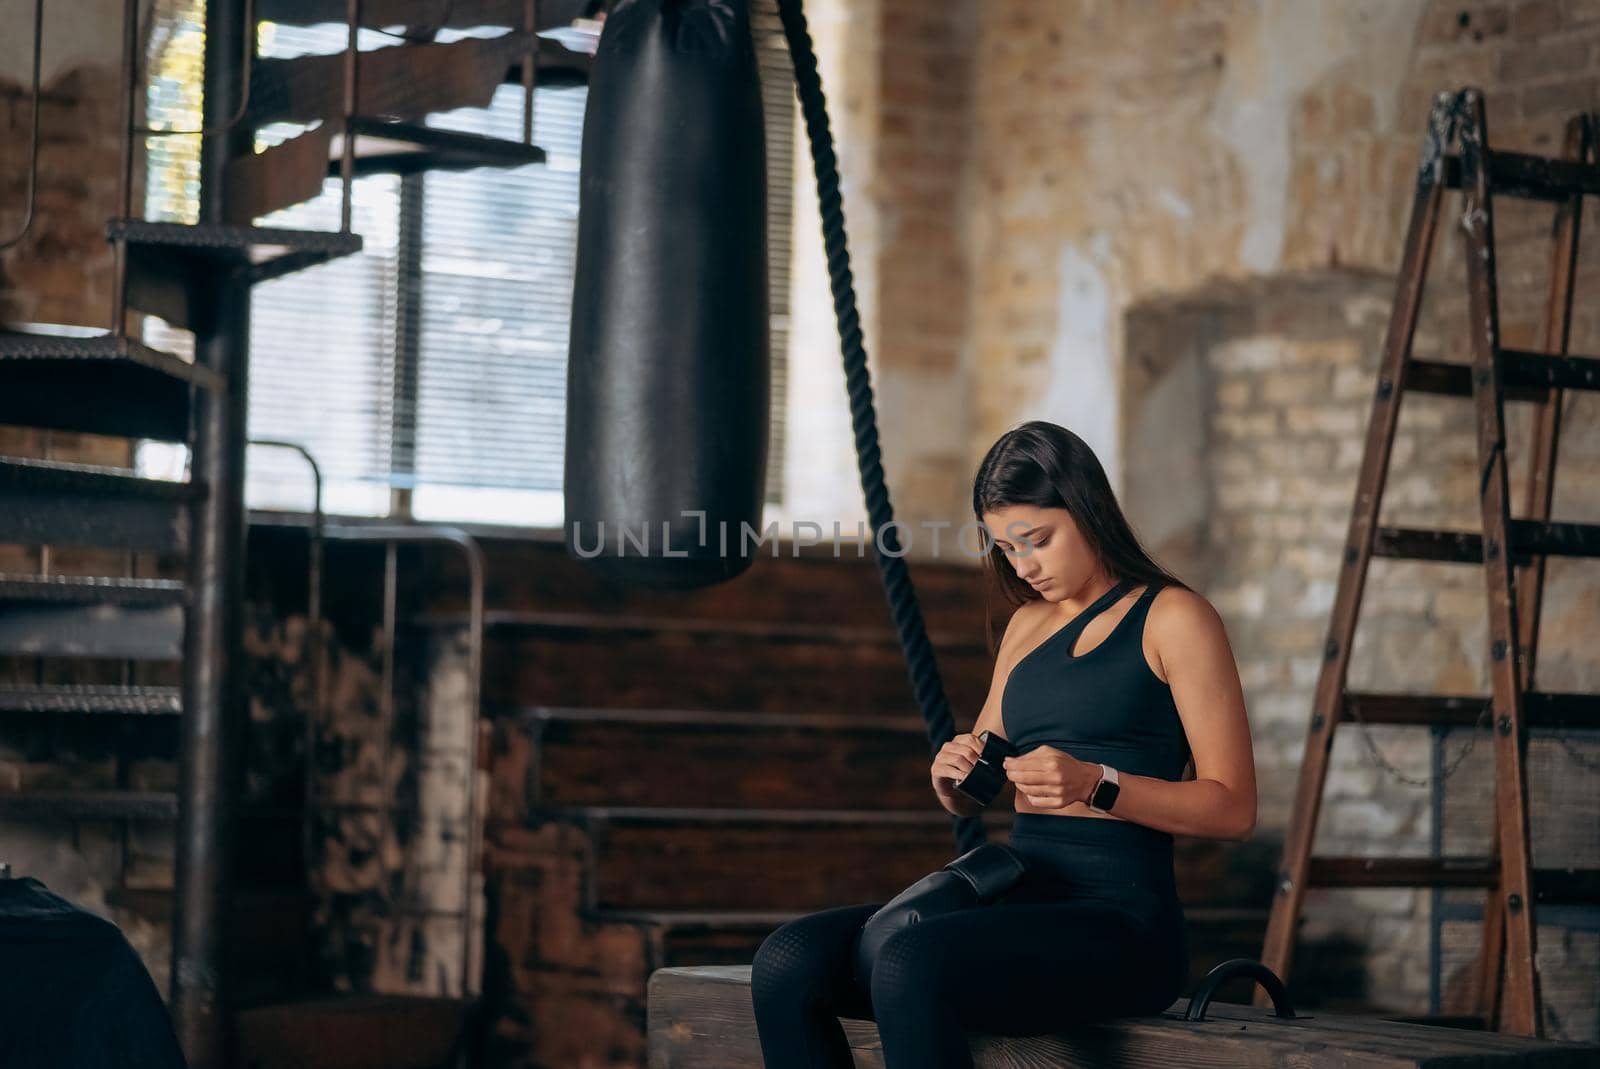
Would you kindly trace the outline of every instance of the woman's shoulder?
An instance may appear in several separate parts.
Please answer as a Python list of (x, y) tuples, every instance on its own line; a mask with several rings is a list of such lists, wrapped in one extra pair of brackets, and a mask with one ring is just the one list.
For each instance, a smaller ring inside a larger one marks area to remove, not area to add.
[(1150, 585), (1155, 589), (1149, 609), (1149, 622), (1153, 625), (1160, 621), (1178, 627), (1204, 626), (1213, 620), (1220, 621), (1220, 615), (1208, 599), (1194, 590), (1169, 582), (1158, 581)]
[(1226, 632), (1221, 616), (1208, 599), (1194, 590), (1168, 583), (1160, 585), (1150, 604), (1146, 624), (1146, 632), (1157, 656), (1165, 662), (1164, 651), (1169, 652), (1179, 644), (1189, 645), (1200, 639)]

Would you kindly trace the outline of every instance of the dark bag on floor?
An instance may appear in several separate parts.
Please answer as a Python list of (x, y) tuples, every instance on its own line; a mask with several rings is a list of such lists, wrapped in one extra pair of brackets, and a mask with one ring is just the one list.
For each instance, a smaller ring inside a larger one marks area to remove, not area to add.
[(53, 893), (35, 878), (0, 879), (0, 1064), (10, 1069), (184, 1069), (185, 1062), (166, 1006), (140, 957), (114, 924)]
[(1007, 844), (985, 843), (971, 850), (914, 883), (880, 908), (862, 925), (856, 952), (856, 975), (864, 991), (870, 992), (873, 965), (882, 946), (894, 932), (929, 917), (964, 908), (992, 903), (1021, 880), (1028, 870), (1021, 854)]

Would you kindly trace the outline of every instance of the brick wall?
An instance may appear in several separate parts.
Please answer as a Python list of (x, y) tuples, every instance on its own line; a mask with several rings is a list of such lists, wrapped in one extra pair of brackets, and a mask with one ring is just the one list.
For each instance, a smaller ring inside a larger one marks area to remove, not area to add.
[[(116, 134), (115, 77), (105, 68), (87, 67), (68, 72), (45, 86), (40, 109), (39, 173), (34, 223), (18, 246), (0, 252), (0, 321), (46, 322), (105, 326), (109, 321), (113, 257), (105, 236), (106, 222), (115, 212), (120, 150)], [(21, 227), (27, 204), (28, 151), (32, 112), (27, 83), (0, 81), (0, 140), (7, 148), (0, 156), (0, 232), (10, 239)]]
[[(1224, 611), (1246, 681), (1262, 788), (1262, 835), (1281, 829), (1298, 764), (1345, 522), (1426, 108), (1433, 92), (1469, 83), (1485, 88), (1494, 145), (1550, 154), (1566, 113), (1600, 104), (1600, 5), (1591, 0), (1290, 2), (1023, 0), (823, 0), (808, 7), (833, 111), (857, 281), (883, 425), (885, 466), (901, 518), (964, 518), (969, 480), (980, 453), (1005, 428), (1036, 415), (1070, 425), (1101, 451), (1142, 531)], [(94, 323), (106, 304), (107, 112), (85, 102), (104, 78), (83, 65), (51, 75), (44, 165), (53, 185), (34, 244), (0, 257), (0, 315)], [(850, 522), (862, 513), (809, 172), (797, 176), (791, 428), (790, 513)], [(1401, 681), (1416, 689), (1482, 689), (1482, 583), (1435, 566), (1377, 565), (1358, 651), (1359, 685)], [(1471, 438), (1450, 401), (1408, 400), (1386, 520), (1473, 526)], [(1320, 851), (1425, 846), (1427, 811), (1421, 795), (1375, 768), (1358, 733), (1340, 738)], [(1388, 892), (1312, 904), (1314, 930), (1349, 930), (1369, 947), (1368, 996), (1415, 1009), (1425, 997), (1424, 895)], [(1537, 347), (1548, 210), (1507, 207), (1497, 216), (1506, 342)], [(1585, 570), (1553, 567), (1541, 685), (1590, 690), (1599, 682), (1577, 642), (1600, 622), (1600, 597)], [(1593, 521), (1600, 510), (1600, 422), (1587, 396), (1568, 409), (1556, 518)], [(1446, 240), (1425, 308), (1424, 352), (1464, 358), (1460, 257)], [(1541, 967), (1594, 976), (1595, 935), (1541, 933)], [(1557, 1035), (1594, 1038), (1593, 988), (1552, 999)], [(1545, 805), (1594, 780), (1560, 747), (1550, 750)], [(0, 117), (10, 144), (27, 125), (14, 91), (23, 78), (8, 41)], [(1372, 733), (1389, 761), (1416, 774), (1427, 753), (1401, 731)], [(1600, 347), (1600, 304), (1579, 300), (1573, 348)], [(20, 197), (19, 153), (0, 161), (0, 227)], [(1481, 746), (1449, 783), (1484, 783)], [(1513, 468), (1525, 462), (1525, 421), (1512, 409)], [(1579, 271), (1580, 287), (1596, 278), (1593, 252)]]
[[(839, 151), (845, 216), (882, 441), (883, 462), (897, 518), (913, 526), (907, 556), (929, 556), (932, 536), (916, 525), (925, 520), (964, 522), (970, 512), (971, 366), (968, 351), (972, 268), (964, 225), (972, 163), (974, 52), (982, 7), (974, 0), (927, 5), (909, 0), (826, 0), (807, 5)], [(826, 267), (819, 235), (814, 177), (808, 167), (797, 170), (792, 310), (790, 424), (797, 439), (808, 443), (790, 461), (785, 508), (769, 512), (767, 520), (807, 519), (851, 533), (864, 514)], [(809, 160), (802, 125), (797, 123), (797, 156)]]

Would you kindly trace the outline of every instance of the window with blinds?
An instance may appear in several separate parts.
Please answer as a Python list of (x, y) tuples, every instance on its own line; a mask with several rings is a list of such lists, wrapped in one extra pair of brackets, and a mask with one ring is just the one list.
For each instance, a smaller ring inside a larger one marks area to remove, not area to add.
[[(579, 162), (586, 90), (553, 85), (534, 92), (534, 140), (548, 155), (543, 165), (408, 177), (374, 176), (354, 183), (354, 227), (365, 239), (362, 253), (257, 286), (252, 304), (249, 436), (301, 443), (316, 457), (324, 476), (324, 508), (331, 513), (550, 527), (560, 526), (568, 328), (575, 254)], [(769, 221), (773, 363), (767, 500), (779, 502), (783, 472), (794, 122), (792, 75), (773, 0), (754, 0), (753, 11), (768, 125)], [(194, 62), (204, 2), (163, 0), (165, 30), (151, 59), (150, 125), (197, 123), (199, 67)], [(195, 211), (193, 154), (176, 144), (192, 137), (150, 140), (147, 216), (192, 221)], [(284, 450), (253, 450), (245, 494), (249, 508), (308, 510), (311, 486), (304, 463)], [(506, 85), (488, 107), (430, 115), (432, 125), (520, 140), (523, 98), (520, 86)], [(288, 27), (267, 23), (258, 37), (259, 55), (274, 58), (341, 51), (346, 39), (344, 26)], [(318, 198), (259, 219), (259, 224), (323, 230), (338, 228), (339, 183), (331, 178)], [(304, 131), (304, 127), (279, 124), (258, 131), (258, 150)], [(361, 49), (394, 46), (387, 34), (362, 31)], [(154, 324), (152, 340), (172, 349), (177, 341)]]

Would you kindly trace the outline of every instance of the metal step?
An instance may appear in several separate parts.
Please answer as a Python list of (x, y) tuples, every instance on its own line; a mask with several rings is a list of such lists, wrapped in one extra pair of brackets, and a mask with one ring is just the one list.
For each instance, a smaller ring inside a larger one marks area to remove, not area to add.
[(174, 441), (187, 440), (192, 387), (218, 389), (222, 379), (213, 371), (149, 347), (133, 339), (80, 328), (30, 324), (19, 330), (0, 330), (0, 423), (77, 432)]
[[(1488, 153), (1491, 194), (1546, 201), (1562, 201), (1576, 195), (1600, 195), (1600, 168), (1564, 159), (1554, 159), (1512, 152), (1495, 151)], [(1443, 180), (1444, 188), (1459, 189), (1461, 185), (1461, 169), (1459, 156), (1448, 155), (1444, 159)]]
[(107, 224), (108, 241), (126, 245), (128, 305), (159, 316), (175, 326), (201, 332), (211, 329), (212, 282), (221, 272), (240, 271), (252, 282), (263, 281), (361, 251), (361, 235), (332, 231), (310, 231), (221, 224), (190, 225), (115, 218)]
[[(1476, 564), (1483, 561), (1483, 538), (1478, 532), (1390, 527), (1377, 528), (1373, 542), (1373, 556), (1397, 559)], [(1535, 555), (1585, 558), (1600, 557), (1600, 524), (1552, 523), (1513, 519), (1510, 524), (1512, 557), (1520, 564)]]
[(186, 588), (181, 582), (156, 579), (119, 579), (92, 577), (33, 577), (0, 575), (0, 655), (151, 660), (178, 660), (183, 654)]
[(181, 690), (177, 687), (141, 686), (36, 685), (32, 686), (0, 686), (0, 713), (53, 713), (68, 714), (158, 716), (180, 715), (182, 710)]
[(0, 816), (35, 819), (168, 821), (176, 819), (178, 810), (175, 794), (168, 792), (101, 791), (55, 791), (0, 792)]
[[(468, 170), (483, 167), (515, 167), (545, 162), (545, 150), (522, 142), (369, 117), (358, 117), (349, 124), (355, 135), (355, 176)], [(238, 158), (228, 165), (229, 210), (242, 220), (252, 219), (320, 195), (326, 177), (339, 175), (343, 141), (337, 122), (329, 121), (316, 128), (262, 152)]]
[[(545, 162), (546, 154), (542, 148), (516, 141), (410, 123), (358, 116), (348, 124), (356, 138), (355, 173), (359, 176), (386, 173), (406, 175), (430, 170), (457, 171), (486, 167), (516, 167)], [(342, 152), (343, 138), (336, 134), (332, 140), (328, 174), (339, 174), (338, 155)]]
[(142, 478), (126, 469), (0, 457), (0, 542), (23, 544), (81, 545), (182, 553), (187, 548), (189, 504), (205, 494), (202, 484)]

